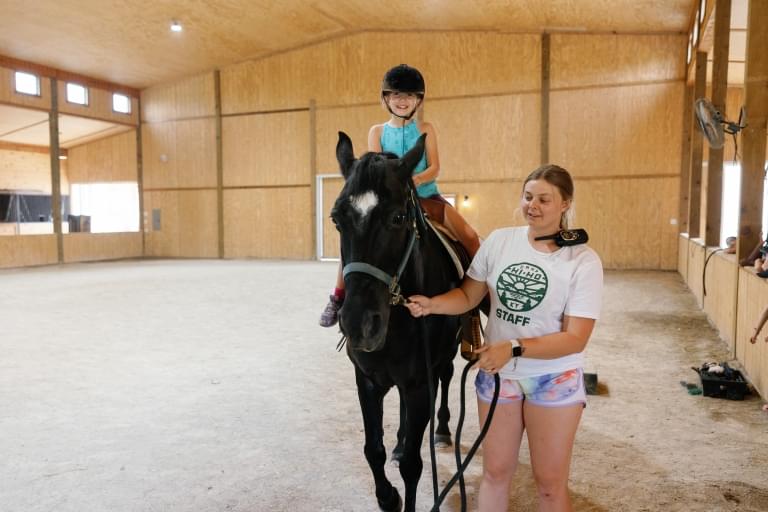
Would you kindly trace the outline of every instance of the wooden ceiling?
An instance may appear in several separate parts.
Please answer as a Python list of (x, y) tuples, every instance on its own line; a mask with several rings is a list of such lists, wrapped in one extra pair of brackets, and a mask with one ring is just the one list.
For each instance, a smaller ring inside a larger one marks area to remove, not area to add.
[[(157, 0), (36, 0), (32, 2), (3, 2), (0, 20), (0, 55), (44, 65), (135, 88), (143, 88), (249, 59), (268, 55), (325, 39), (366, 30), (420, 31), (427, 30), (486, 30), (508, 32), (564, 32), (685, 33), (697, 0), (389, 0), (382, 2), (367, 0), (213, 0), (209, 1)], [(180, 34), (169, 31), (171, 20), (179, 20), (185, 29)]]

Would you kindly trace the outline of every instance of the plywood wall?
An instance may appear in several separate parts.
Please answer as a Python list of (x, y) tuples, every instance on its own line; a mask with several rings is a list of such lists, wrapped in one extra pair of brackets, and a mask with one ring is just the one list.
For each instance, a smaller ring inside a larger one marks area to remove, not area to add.
[(757, 277), (753, 269), (747, 268), (740, 268), (738, 274), (738, 314), (736, 332), (736, 357), (744, 367), (752, 383), (763, 398), (768, 397), (768, 343), (764, 342), (768, 334), (768, 325), (764, 326), (757, 343), (751, 345), (749, 341), (764, 309), (768, 304), (768, 281), (762, 278)]
[(136, 130), (131, 130), (124, 133), (71, 148), (68, 151), (68, 159), (69, 181), (73, 183), (124, 182), (136, 182), (138, 179), (136, 139)]
[(688, 286), (695, 297), (699, 306), (703, 307), (704, 302), (703, 291), (703, 283), (702, 278), (705, 259), (705, 248), (702, 239), (690, 239), (687, 250), (688, 258)]
[[(143, 188), (146, 255), (168, 257), (218, 257), (217, 161), (214, 80), (214, 73), (205, 73), (174, 84), (167, 84), (142, 91), (142, 114)], [(159, 213), (161, 219), (160, 230), (152, 227), (152, 218), (154, 209)]]
[(222, 135), (223, 141), (224, 187), (302, 186), (309, 187), (312, 176), (310, 165), (310, 128), (308, 111), (236, 116), (224, 118)]
[[(33, 191), (45, 194), (51, 194), (52, 186), (51, 182), (50, 155), (46, 152), (18, 150), (10, 150), (0, 149), (0, 189)], [(68, 166), (67, 161), (60, 161), (61, 173), (62, 193), (67, 194), (69, 189)]]
[(57, 248), (55, 235), (43, 234), (45, 235), (25, 236), (0, 236), (0, 268), (7, 268), (28, 266), (45, 265), (57, 263)]
[[(398, 33), (366, 32), (223, 68), (220, 72), (222, 162), (215, 159), (216, 93), (214, 73), (143, 91), (142, 99), (145, 194), (157, 208), (169, 208), (162, 227), (173, 234), (152, 233), (153, 255), (179, 255), (177, 240), (188, 228), (168, 225), (181, 194), (218, 193), (216, 165), (222, 166), (221, 206), (215, 199), (203, 217), (215, 223), (220, 205), (224, 230), (201, 242), (207, 255), (222, 235), (225, 257), (311, 258), (316, 252), (314, 238), (316, 214), (327, 219), (334, 193), (328, 186), (316, 213), (313, 175), (338, 172), (334, 154), (339, 129), (351, 135), (357, 155), (366, 150), (368, 128), (389, 118), (378, 102), (382, 74), (390, 67), (404, 61), (421, 69), (427, 81), (427, 96), (422, 117), (436, 126), (441, 159), (440, 189), (471, 201), (458, 207), (483, 237), (495, 228), (521, 222), (516, 216), (522, 179), (540, 164), (542, 83), (541, 35), (468, 32)], [(549, 144), (550, 160), (569, 169), (576, 179), (576, 222), (590, 230), (592, 243), (608, 268), (676, 269), (678, 265), (676, 209), (679, 181), (685, 38), (677, 35), (558, 35), (551, 36)], [(337, 254), (336, 233), (324, 220), (323, 254)], [(272, 224), (281, 225), (291, 239), (259, 241), (261, 235), (271, 237)], [(290, 201), (290, 209), (274, 211), (272, 197)]]
[(540, 58), (539, 35), (499, 34), (476, 32), (392, 33), (381, 32), (360, 34), (325, 42), (298, 50), (240, 64), (222, 69), (222, 109), (225, 114), (305, 107), (310, 99), (315, 99), (319, 107), (378, 102), (378, 91), (385, 70), (404, 61), (419, 68), (428, 79), (427, 91), (430, 97), (446, 97), (462, 95), (486, 95), (539, 89), (540, 80), (539, 66)]
[(688, 247), (689, 241), (687, 233), (679, 234), (678, 243), (678, 264), (677, 269), (686, 285), (688, 285)]
[(683, 39), (677, 36), (565, 35), (551, 35), (551, 83), (549, 137), (550, 161), (570, 170), (576, 181), (575, 205), (578, 222), (589, 231), (591, 244), (601, 256), (607, 268), (676, 269), (678, 257), (677, 215), (684, 78)]
[[(146, 256), (165, 257), (214, 258), (218, 256), (217, 219), (216, 214), (216, 190), (170, 190), (144, 192), (144, 209), (147, 214), (148, 225), (145, 229), (145, 251)], [(160, 210), (161, 229), (153, 229), (151, 225), (153, 210)]]
[(64, 259), (65, 263), (76, 262), (112, 260), (131, 258), (137, 258), (142, 256), (142, 233), (134, 233), (71, 233), (65, 234), (63, 239)]
[[(736, 328), (738, 277), (738, 262), (735, 255), (718, 252), (711, 256), (706, 267), (706, 294), (703, 299), (705, 312), (713, 324), (718, 330), (721, 338), (733, 349), (736, 335)], [(712, 254), (713, 249), (709, 248), (707, 252), (707, 258)]]

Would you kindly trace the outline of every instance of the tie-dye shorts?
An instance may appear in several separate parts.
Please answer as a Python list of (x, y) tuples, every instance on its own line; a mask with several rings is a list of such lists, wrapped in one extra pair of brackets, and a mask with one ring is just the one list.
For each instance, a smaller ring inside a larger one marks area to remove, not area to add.
[[(503, 404), (525, 399), (536, 405), (551, 407), (569, 406), (578, 403), (586, 407), (586, 394), (582, 369), (578, 368), (563, 372), (530, 377), (517, 380), (513, 379), (501, 378), (498, 403)], [(475, 381), (478, 398), (484, 402), (491, 403), (495, 387), (493, 376), (480, 369)]]

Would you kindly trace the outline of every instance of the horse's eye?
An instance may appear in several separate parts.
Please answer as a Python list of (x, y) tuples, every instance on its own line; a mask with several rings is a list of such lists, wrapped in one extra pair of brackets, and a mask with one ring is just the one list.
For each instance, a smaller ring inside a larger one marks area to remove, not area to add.
[(400, 214), (395, 214), (392, 218), (392, 225), (396, 227), (399, 227), (403, 225), (405, 221), (405, 214), (399, 213)]

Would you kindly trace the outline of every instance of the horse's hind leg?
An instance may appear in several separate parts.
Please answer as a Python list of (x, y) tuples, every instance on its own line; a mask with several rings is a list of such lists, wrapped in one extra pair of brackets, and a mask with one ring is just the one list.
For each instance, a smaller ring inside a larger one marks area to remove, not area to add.
[(440, 405), (437, 414), (438, 423), (435, 433), (435, 445), (439, 447), (450, 447), (452, 444), (451, 432), (448, 424), (450, 420), (450, 412), (448, 404), (448, 396), (449, 388), (454, 372), (454, 367), (452, 362), (448, 362), (440, 376)]
[(384, 468), (386, 459), (386, 454), (383, 442), (383, 399), (386, 391), (381, 388), (368, 379), (356, 368), (355, 372), (358, 395), (362, 413), (365, 432), (365, 440), (364, 453), (374, 478), (375, 492), (380, 509), (386, 512), (400, 512), (402, 505), (402, 501), (398, 492), (387, 479)]

